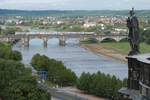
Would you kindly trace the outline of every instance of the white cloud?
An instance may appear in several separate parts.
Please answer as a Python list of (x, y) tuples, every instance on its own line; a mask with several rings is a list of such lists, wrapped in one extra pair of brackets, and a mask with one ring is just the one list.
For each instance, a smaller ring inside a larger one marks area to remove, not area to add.
[(85, 10), (85, 9), (89, 10), (93, 10), (110, 9), (129, 9), (133, 7), (135, 7), (137, 9), (150, 9), (150, 0), (0, 0), (0, 8), (11, 9), (24, 9), (31, 10), (29, 9), (35, 10), (42, 9), (40, 10), (47, 9), (60, 9), (58, 10), (70, 9), (68, 10), (75, 9), (79, 10), (81, 9)]

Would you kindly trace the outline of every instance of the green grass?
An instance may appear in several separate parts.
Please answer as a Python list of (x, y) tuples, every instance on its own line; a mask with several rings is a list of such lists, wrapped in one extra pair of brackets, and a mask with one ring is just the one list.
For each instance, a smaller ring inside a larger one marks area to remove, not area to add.
[[(126, 54), (128, 54), (130, 50), (130, 46), (128, 42), (123, 42), (117, 43), (113, 42), (109, 43), (111, 42), (107, 43), (109, 42), (105, 43), (99, 43), (99, 45), (105, 46), (116, 50), (121, 53)], [(140, 46), (140, 52), (143, 53), (150, 53), (150, 45), (143, 43), (141, 43)]]
[(81, 44), (92, 44), (99, 43), (97, 42), (99, 41), (90, 39), (88, 40), (80, 41)]

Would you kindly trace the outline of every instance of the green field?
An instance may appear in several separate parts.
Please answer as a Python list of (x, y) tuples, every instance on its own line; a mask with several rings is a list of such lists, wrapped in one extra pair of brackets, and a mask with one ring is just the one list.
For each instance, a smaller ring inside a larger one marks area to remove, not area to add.
[[(130, 50), (130, 46), (128, 42), (122, 42), (118, 43), (113, 42), (109, 43), (100, 43), (98, 44), (109, 48), (110, 48), (114, 49), (121, 53), (126, 54), (128, 54)], [(150, 45), (144, 44), (146, 43), (141, 43), (140, 45), (140, 49), (141, 53), (150, 53)]]

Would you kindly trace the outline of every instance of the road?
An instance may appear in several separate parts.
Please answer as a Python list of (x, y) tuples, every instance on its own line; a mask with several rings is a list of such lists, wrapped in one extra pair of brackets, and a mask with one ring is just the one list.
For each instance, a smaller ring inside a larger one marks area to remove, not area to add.
[[(87, 94), (84, 93), (78, 89), (73, 87), (69, 87), (57, 88), (51, 88), (47, 85), (43, 83), (40, 83), (38, 80), (38, 87), (43, 90), (48, 92), (52, 97), (52, 100), (108, 100), (103, 98), (102, 98)], [(33, 76), (37, 76), (37, 72), (32, 66), (28, 65), (25, 66), (28, 67), (32, 68), (32, 74)]]
[(51, 94), (52, 97), (55, 97), (51, 99), (54, 100), (106, 100), (108, 99), (101, 98), (91, 95), (85, 94), (79, 90), (75, 88), (71, 87), (59, 88), (50, 88), (46, 85), (41, 83), (38, 84), (39, 88), (40, 88), (46, 91)]

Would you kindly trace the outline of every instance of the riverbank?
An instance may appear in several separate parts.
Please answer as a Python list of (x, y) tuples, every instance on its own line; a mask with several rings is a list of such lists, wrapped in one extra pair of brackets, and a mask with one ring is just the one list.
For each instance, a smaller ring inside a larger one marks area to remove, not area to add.
[[(81, 46), (82, 47), (91, 51), (97, 54), (98, 55), (102, 55), (113, 58), (114, 59), (116, 59), (122, 61), (126, 63), (127, 61), (127, 59), (125, 59), (128, 54), (130, 50), (130, 46), (128, 42), (114, 42), (98, 43), (93, 43), (95, 44), (86, 42), (84, 43), (82, 43)], [(150, 52), (150, 45), (149, 45), (145, 43), (140, 43), (140, 50), (141, 54), (148, 53)]]
[(126, 56), (128, 55), (121, 53), (119, 53), (121, 52), (117, 50), (109, 47), (107, 46), (102, 45), (98, 44), (81, 44), (81, 48), (82, 47), (88, 50), (93, 52), (98, 55), (103, 55), (114, 59), (119, 60), (125, 63), (127, 63), (127, 61)]
[(77, 97), (83, 98), (85, 100), (108, 100), (108, 99), (100, 97), (94, 96), (96, 95), (86, 94), (85, 92), (78, 89), (74, 87), (65, 87), (61, 88), (58, 90), (69, 94), (74, 95)]

